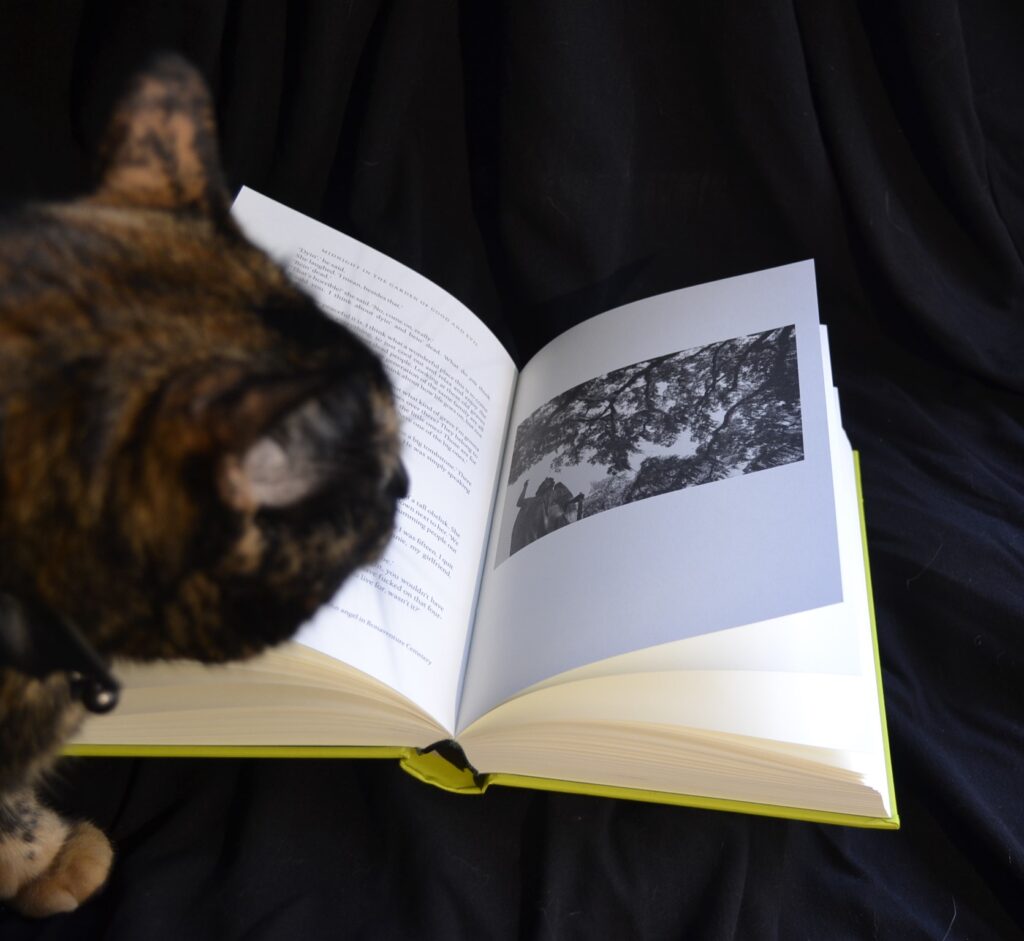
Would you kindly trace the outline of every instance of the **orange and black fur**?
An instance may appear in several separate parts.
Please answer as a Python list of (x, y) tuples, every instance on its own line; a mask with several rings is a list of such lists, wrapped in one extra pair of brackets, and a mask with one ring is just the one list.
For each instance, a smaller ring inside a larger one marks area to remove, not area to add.
[[(0, 618), (31, 639), (34, 612), (73, 625), (101, 657), (190, 658), (213, 662), (249, 656), (286, 638), (333, 594), (354, 568), (376, 558), (390, 537), (396, 504), (406, 489), (391, 390), (378, 359), (353, 334), (324, 316), (233, 224), (218, 165), (210, 102), (200, 79), (184, 62), (164, 56), (142, 75), (114, 113), (105, 147), (102, 180), (95, 193), (67, 204), (30, 207), (0, 221)], [(106, 837), (88, 823), (68, 823), (37, 801), (36, 785), (82, 717), (65, 672), (36, 677), (0, 667), (0, 898), (29, 915), (73, 909), (104, 882), (113, 855)]]

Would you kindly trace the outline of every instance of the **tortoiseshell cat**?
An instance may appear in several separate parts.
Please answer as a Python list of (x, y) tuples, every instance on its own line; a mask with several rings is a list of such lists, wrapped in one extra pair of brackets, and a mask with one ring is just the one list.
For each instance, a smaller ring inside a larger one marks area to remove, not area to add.
[[(96, 193), (71, 203), (29, 208), (0, 221), (0, 618), (9, 637), (29, 639), (46, 619), (74, 626), (101, 657), (188, 657), (210, 662), (245, 657), (286, 638), (330, 596), (354, 568), (377, 557), (391, 534), (396, 503), (407, 490), (390, 387), (378, 359), (346, 329), (328, 319), (233, 225), (217, 159), (210, 100), (198, 75), (177, 57), (161, 57), (139, 78), (113, 115), (104, 152), (105, 170)], [(27, 915), (72, 910), (104, 882), (113, 856), (107, 837), (89, 823), (65, 821), (37, 800), (35, 786), (83, 715), (65, 671), (41, 679), (0, 667), (0, 897)]]

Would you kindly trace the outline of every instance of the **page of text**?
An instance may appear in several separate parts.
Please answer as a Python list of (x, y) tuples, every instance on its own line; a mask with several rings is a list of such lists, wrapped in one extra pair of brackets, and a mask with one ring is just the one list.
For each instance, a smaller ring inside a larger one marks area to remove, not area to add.
[(517, 371), (503, 347), (472, 313), (436, 285), (392, 259), (251, 190), (243, 189), (233, 207), (234, 216), (249, 237), (285, 265), (292, 278), (314, 296), (323, 309), (362, 337), (382, 356), (394, 386), (402, 427), (403, 458), (410, 476), (410, 495), (400, 504), (394, 537), (381, 562), (352, 576), (342, 590), (299, 634), (297, 640), (376, 677), (410, 699), (448, 729), (453, 729), (459, 681), (512, 389)]

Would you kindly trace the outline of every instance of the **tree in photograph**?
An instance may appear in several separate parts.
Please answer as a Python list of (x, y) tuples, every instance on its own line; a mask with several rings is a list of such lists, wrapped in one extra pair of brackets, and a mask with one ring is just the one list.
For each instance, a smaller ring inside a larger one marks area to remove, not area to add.
[[(538, 462), (552, 458), (552, 469), (587, 462), (604, 467), (613, 481), (598, 483), (587, 500), (586, 515), (622, 502), (799, 460), (803, 455), (795, 328), (790, 326), (661, 356), (618, 369), (569, 389), (537, 410), (518, 428), (509, 481), (513, 482)], [(655, 447), (671, 448), (686, 434), (692, 454), (647, 457), (636, 471), (631, 468), (634, 459)]]
[(652, 496), (722, 479), (729, 475), (727, 468), (716, 461), (695, 455), (688, 456), (666, 455), (646, 458), (623, 492), (620, 503), (626, 503)]
[(627, 502), (626, 495), (633, 481), (632, 476), (627, 474), (610, 474), (591, 484), (591, 491), (585, 498), (583, 508), (583, 516), (592, 516)]

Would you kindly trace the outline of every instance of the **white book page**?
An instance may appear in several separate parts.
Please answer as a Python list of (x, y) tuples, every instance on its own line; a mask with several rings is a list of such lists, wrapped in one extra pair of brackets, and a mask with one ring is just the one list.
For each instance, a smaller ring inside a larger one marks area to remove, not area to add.
[[(603, 676), (678, 671), (705, 670), (709, 671), (736, 670), (785, 673), (858, 674), (874, 668), (871, 664), (865, 667), (864, 639), (868, 632), (865, 568), (852, 451), (841, 425), (837, 390), (829, 388), (827, 413), (837, 513), (837, 528), (843, 596), (847, 601), (637, 650), (586, 665), (537, 683), (523, 694), (548, 686)], [(826, 384), (832, 382), (826, 328), (820, 328)], [(870, 644), (866, 650), (870, 661)]]
[[(877, 790), (890, 814), (881, 714), (853, 454), (838, 423), (838, 398), (831, 389), (828, 403), (845, 601), (809, 612), (842, 653), (841, 662), (827, 654), (815, 638), (808, 639), (803, 619), (791, 619), (788, 625), (752, 625), (658, 647), (574, 671), (549, 684), (541, 684), (490, 711), (461, 734), (460, 741), (479, 771), (529, 772), (501, 761), (501, 750), (508, 736), (522, 738), (525, 727), (539, 737), (546, 723), (637, 723), (751, 737), (837, 751), (837, 766), (857, 767), (866, 783)], [(751, 629), (763, 629), (779, 649), (769, 651)], [(812, 673), (813, 661), (821, 659), (823, 667)], [(790, 652), (793, 661), (779, 657), (779, 650)], [(810, 650), (797, 648), (810, 639)]]
[(234, 203), (233, 216), (248, 236), (282, 264), (328, 313), (363, 337), (382, 356), (394, 386), (402, 424), (403, 458), (410, 476), (409, 497), (400, 504), (395, 535), (381, 562), (352, 576), (343, 588), (299, 633), (296, 640), (366, 672), (403, 694), (449, 730), (453, 730), (458, 690), (511, 394), (516, 374), (514, 364), (499, 342), (471, 312), (436, 285), (387, 256), (245, 187)]
[[(837, 537), (824, 378), (813, 266), (804, 262), (654, 297), (619, 308), (575, 327), (544, 348), (522, 371), (513, 410), (460, 711), (460, 729), (501, 701), (539, 681), (580, 666), (639, 649), (835, 604), (843, 597)], [(588, 462), (593, 450), (557, 466), (563, 440), (529, 422), (575, 410), (578, 426), (608, 411), (599, 388), (623, 389), (650, 362), (672, 354), (670, 371), (655, 372), (646, 391), (634, 383), (634, 400), (614, 402), (623, 421), (650, 400), (651, 409), (671, 410), (680, 401), (696, 416), (704, 402), (719, 403), (703, 412), (703, 429), (684, 413), (674, 434), (652, 443), (638, 432), (628, 468), (618, 476), (637, 487), (643, 465), (684, 469), (698, 466), (702, 446), (756, 425), (748, 404), (756, 401), (786, 444), (776, 462), (762, 457), (756, 467), (748, 456), (772, 451), (755, 436), (720, 463), (717, 480), (701, 469), (695, 480), (585, 516), (526, 542), (519, 521), (546, 479), (553, 478), (572, 494), (594, 495), (612, 475), (607, 464)], [(763, 387), (747, 384), (747, 361), (763, 369)], [(518, 443), (522, 429), (531, 429), (525, 445)], [(797, 449), (792, 450), (795, 407)]]
[[(651, 647), (580, 668), (541, 683), (488, 713), (463, 733), (459, 740), (468, 746), (477, 735), (522, 721), (541, 723), (546, 720), (629, 721), (664, 724), (833, 748), (880, 753), (881, 741), (867, 584), (853, 456), (838, 422), (838, 403), (833, 394), (828, 408), (833, 451), (844, 602), (782, 618)], [(661, 704), (652, 692), (659, 685), (669, 702)], [(814, 674), (807, 686), (795, 677)], [(817, 637), (808, 629), (817, 620)], [(619, 704), (615, 689), (625, 690)]]

